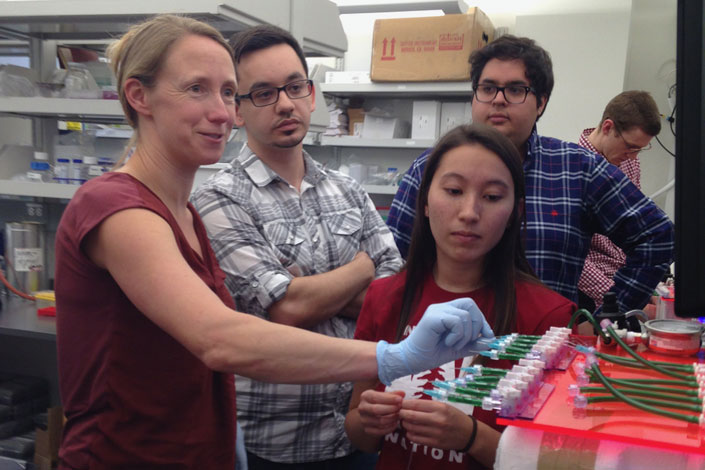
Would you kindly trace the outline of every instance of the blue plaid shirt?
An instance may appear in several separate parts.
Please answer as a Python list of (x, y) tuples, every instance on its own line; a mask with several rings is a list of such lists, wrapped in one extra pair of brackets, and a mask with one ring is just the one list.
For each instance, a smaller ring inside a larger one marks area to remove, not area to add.
[[(540, 137), (534, 129), (527, 143), (528, 150), (524, 160), (527, 224), (526, 254), (538, 277), (548, 286), (573, 301), (577, 301), (578, 282), (593, 233), (603, 233), (627, 255), (626, 263), (614, 276), (615, 286), (611, 289), (616, 292), (621, 312), (643, 307), (671, 261), (674, 243), (673, 226), (666, 214), (647, 197), (617, 168), (595, 154), (575, 144), (548, 137)], [(403, 178), (391, 206), (387, 222), (394, 236), (402, 256), (406, 257), (410, 242), (418, 190), (430, 150), (416, 159)]]

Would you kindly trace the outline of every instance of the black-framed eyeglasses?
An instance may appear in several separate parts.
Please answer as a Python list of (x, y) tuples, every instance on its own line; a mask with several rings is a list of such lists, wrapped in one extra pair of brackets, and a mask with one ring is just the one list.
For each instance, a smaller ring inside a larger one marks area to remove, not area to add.
[(622, 139), (624, 143), (627, 148), (626, 154), (636, 154), (645, 151), (649, 150), (652, 146), (651, 141), (646, 147), (640, 147), (636, 145), (628, 143), (622, 134), (622, 133), (615, 128), (617, 133)]
[(531, 86), (517, 85), (508, 85), (503, 87), (491, 84), (480, 84), (475, 88), (473, 90), (476, 98), (479, 102), (488, 103), (493, 101), (499, 92), (502, 92), (505, 100), (511, 104), (521, 104), (525, 102), (530, 91), (535, 94), (535, 90)]
[(255, 89), (244, 95), (236, 95), (236, 100), (249, 99), (255, 107), (262, 107), (274, 104), (278, 101), (280, 93), (283, 90), (290, 99), (299, 99), (307, 97), (311, 95), (313, 88), (313, 82), (309, 79), (303, 79), (290, 82), (280, 87), (266, 87)]

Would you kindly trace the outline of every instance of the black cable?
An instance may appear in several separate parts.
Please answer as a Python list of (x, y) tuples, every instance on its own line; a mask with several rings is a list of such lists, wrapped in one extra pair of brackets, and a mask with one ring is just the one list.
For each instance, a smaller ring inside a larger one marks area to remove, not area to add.
[(668, 153), (675, 158), (676, 157), (675, 153), (669, 150), (661, 141), (658, 136), (655, 136), (656, 141), (657, 141), (662, 148)]
[(668, 118), (665, 119), (669, 122), (669, 126), (673, 135), (676, 136), (676, 133), (674, 127), (675, 120), (674, 116), (677, 105), (674, 105), (674, 106), (671, 113)]

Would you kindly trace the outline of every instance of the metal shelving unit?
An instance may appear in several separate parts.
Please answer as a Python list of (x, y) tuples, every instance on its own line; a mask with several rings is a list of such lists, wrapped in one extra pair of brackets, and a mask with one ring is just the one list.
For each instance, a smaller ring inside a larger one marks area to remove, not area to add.
[(434, 141), (429, 139), (368, 139), (352, 136), (340, 136), (336, 137), (326, 136), (322, 136), (320, 144), (326, 146), (351, 147), (384, 148), (397, 148), (402, 149), (406, 148), (413, 149), (425, 149), (434, 145)]
[[(102, 51), (111, 40), (120, 36), (133, 24), (158, 14), (174, 13), (193, 17), (213, 25), (227, 38), (244, 28), (260, 24), (274, 24), (290, 31), (298, 39), (307, 55), (342, 57), (347, 49), (347, 39), (340, 21), (337, 6), (329, 0), (308, 0), (304, 2), (293, 0), (202, 0), (157, 0), (146, 2), (142, 0), (65, 0), (35, 1), (3, 1), (0, 17), (0, 46), (12, 47), (14, 52), (24, 42), (31, 59), (32, 66), (40, 80), (47, 81), (55, 67), (57, 44), (88, 45)], [(124, 117), (119, 101), (115, 100), (44, 98), (39, 97), (23, 98), (0, 97), (0, 114), (34, 119), (34, 147), (46, 149), (57, 128), (57, 120), (63, 120), (99, 123), (123, 123)], [(65, 185), (0, 180), (0, 194), (56, 198), (70, 198), (77, 188)], [(329, 117), (322, 107), (325, 123)]]
[(365, 95), (373, 95), (380, 98), (403, 98), (426, 99), (436, 99), (440, 97), (454, 97), (465, 96), (469, 101), (472, 91), (470, 82), (375, 82), (373, 83), (347, 84), (327, 83), (320, 84), (322, 91), (333, 96), (346, 97)]
[(42, 183), (21, 181), (5, 180), (0, 180), (0, 193), (5, 195), (55, 198), (62, 199), (71, 199), (79, 186), (75, 185), (48, 183)]
[[(472, 96), (471, 82), (374, 82), (372, 83), (352, 83), (348, 84), (332, 83), (320, 83), (320, 89), (324, 94), (341, 98), (363, 97), (378, 100), (427, 100), (470, 101)], [(322, 136), (320, 145), (333, 147), (335, 154), (339, 157), (342, 148), (409, 150), (409, 164), (425, 149), (432, 147), (436, 141), (431, 139), (368, 139), (352, 136)], [(365, 189), (371, 194), (380, 195), (392, 195), (396, 193), (397, 186), (365, 185)]]
[(366, 184), (368, 185), (364, 185), (365, 190), (370, 194), (391, 195), (395, 195), (399, 186), (393, 185), (372, 185)]
[(124, 122), (124, 114), (118, 100), (83, 99), (49, 98), (37, 97), (25, 98), (21, 97), (0, 97), (0, 113), (11, 114), (23, 117), (38, 117), (77, 121), (89, 120), (91, 122), (100, 122), (119, 123)]
[(213, 25), (227, 37), (246, 27), (264, 23), (277, 25), (291, 31), (300, 42), (307, 54), (341, 57), (347, 49), (347, 40), (338, 16), (337, 5), (325, 0), (309, 0), (305, 2), (290, 0), (201, 0), (122, 0), (118, 2), (110, 0), (53, 0), (49, 1), (5, 1), (0, 19), (0, 35), (9, 39), (70, 40), (91, 40), (117, 37), (132, 24), (158, 14), (175, 13), (193, 17)]

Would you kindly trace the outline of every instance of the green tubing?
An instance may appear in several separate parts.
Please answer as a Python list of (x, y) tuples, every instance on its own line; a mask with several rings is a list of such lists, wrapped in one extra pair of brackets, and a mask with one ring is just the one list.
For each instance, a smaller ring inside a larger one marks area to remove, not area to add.
[[(585, 312), (589, 313), (589, 311), (585, 309), (579, 309), (575, 312), (574, 312), (567, 326), (569, 328), (573, 328), (573, 326), (575, 322), (580, 316), (585, 314)], [(590, 316), (592, 316), (591, 313)]]
[(593, 316), (588, 310), (584, 309), (578, 309), (572, 316), (567, 326), (567, 327), (572, 329), (575, 322), (581, 315), (585, 316), (593, 326), (598, 333), (606, 344), (609, 343), (609, 338), (602, 329), (599, 324)]
[(456, 387), (453, 392), (464, 395), (468, 395), (478, 397), (484, 397), (489, 395), (492, 389), (477, 389), (469, 387)]
[(612, 383), (636, 389), (648, 390), (656, 392), (666, 393), (690, 396), (698, 396), (698, 389), (697, 384), (695, 387), (684, 389), (661, 386), (636, 383), (629, 382), (628, 380), (618, 379), (608, 377), (607, 379)]
[(469, 404), (475, 406), (482, 407), (482, 400), (478, 400), (460, 395), (454, 395), (450, 394), (452, 395), (448, 395), (447, 400), (450, 402), (462, 403)]
[[(627, 395), (647, 396), (647, 397), (678, 401), (688, 403), (701, 404), (703, 400), (692, 396), (673, 395), (669, 394), (637, 389), (618, 388), (618, 390)], [(581, 392), (590, 393), (609, 393), (605, 388), (593, 386), (589, 386), (587, 387), (581, 387)]]
[(500, 353), (497, 357), (502, 360), (519, 360), (525, 358), (525, 355), (513, 354)]
[(658, 379), (647, 379), (634, 378), (630, 379), (618, 379), (626, 382), (644, 384), (653, 384), (666, 385), (679, 386), (693, 388), (699, 388), (698, 384), (696, 380), (680, 380)]
[[(652, 364), (660, 365), (667, 368), (681, 370), (685, 372), (693, 373), (694, 372), (692, 364), (676, 364), (671, 362), (661, 361), (648, 361)], [(599, 353), (600, 356), (606, 360), (610, 360), (614, 359), (619, 360), (637, 363), (638, 361), (632, 358), (628, 358), (621, 356), (613, 355), (605, 353)]]
[[(466, 387), (469, 388), (473, 388), (483, 390), (491, 390), (497, 387), (495, 383), (482, 383), (474, 382), (476, 383), (472, 383), (471, 387)], [(459, 387), (456, 387), (456, 391), (457, 389)]]
[(461, 370), (477, 377), (491, 376), (495, 377), (498, 376), (503, 377), (507, 374), (509, 370), (489, 367), (482, 367), (480, 375), (475, 375), (473, 372), (474, 367), (462, 367)]
[(512, 346), (505, 348), (504, 352), (510, 354), (516, 354), (525, 355), (532, 350), (530, 349), (532, 348), (523, 348), (511, 347)]
[(617, 334), (611, 326), (607, 326), (607, 332), (624, 350), (638, 361), (650, 368), (662, 373), (662, 374), (681, 379), (688, 379), (692, 376), (677, 373), (667, 369), (657, 364), (653, 364), (642, 357), (626, 345), (622, 339)]
[[(691, 405), (680, 403), (675, 403), (661, 400), (657, 400), (645, 398), (639, 400), (646, 404), (657, 406), (665, 408), (670, 408), (696, 412), (698, 413), (702, 412), (702, 405)], [(621, 401), (620, 399), (611, 395), (606, 396), (591, 396), (587, 397), (587, 403), (609, 402), (614, 401)]]
[[(630, 368), (649, 370), (649, 369), (659, 371), (657, 372), (666, 373), (654, 368), (657, 367), (669, 372), (670, 370), (671, 374), (665, 374), (667, 375), (678, 374), (679, 369), (673, 370), (672, 368), (638, 362), (633, 360), (628, 360), (631, 358), (621, 358), (618, 356), (614, 356), (611, 358), (606, 358), (597, 353), (596, 356), (604, 361)], [(676, 375), (681, 380), (689, 380), (693, 375)], [(686, 373), (685, 371), (679, 371)]]
[[(591, 368), (599, 379), (610, 391), (614, 395), (618, 398), (631, 405), (644, 411), (645, 411), (679, 420), (697, 424), (700, 422), (699, 417), (683, 415), (681, 414), (660, 409), (644, 403), (636, 399), (628, 397), (612, 386), (596, 365), (595, 363)], [(610, 326), (607, 331), (611, 330)]]
[(609, 358), (603, 357), (602, 353), (596, 352), (595, 356), (607, 362), (609, 362), (627, 367), (642, 369), (648, 369), (649, 367), (635, 361), (631, 361), (625, 360), (628, 358)]
[(467, 383), (469, 384), (474, 383), (495, 384), (500, 381), (502, 377), (498, 376), (477, 376), (479, 377), (474, 377), (474, 379), (470, 382)]
[(540, 339), (534, 338), (522, 338), (520, 337), (511, 343), (513, 344), (526, 345), (528, 346), (536, 344), (539, 340)]

